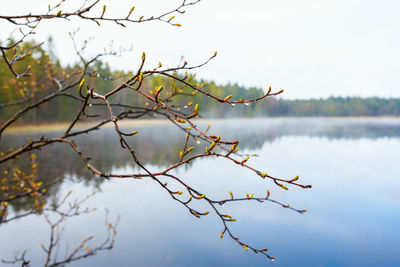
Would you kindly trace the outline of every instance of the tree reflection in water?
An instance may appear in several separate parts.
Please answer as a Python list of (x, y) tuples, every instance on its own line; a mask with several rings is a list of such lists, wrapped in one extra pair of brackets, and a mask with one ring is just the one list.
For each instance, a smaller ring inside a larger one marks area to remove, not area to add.
[[(72, 191), (69, 191), (64, 197), (57, 201), (55, 199), (49, 203), (46, 202), (46, 189), (37, 177), (37, 164), (35, 161), (35, 154), (30, 154), (31, 172), (28, 174), (15, 167), (11, 166), (3, 172), (4, 177), (1, 179), (2, 187), (0, 217), (0, 224), (4, 224), (34, 214), (40, 215), (47, 224), (50, 232), (48, 241), (40, 244), (40, 246), (45, 254), (45, 258), (43, 266), (63, 266), (68, 263), (96, 255), (99, 251), (109, 250), (113, 248), (117, 231), (117, 227), (119, 220), (119, 216), (113, 224), (108, 219), (108, 210), (106, 211), (105, 226), (107, 234), (105, 239), (101, 242), (95, 244), (93, 235), (88, 236), (83, 238), (81, 242), (71, 250), (62, 242), (64, 235), (65, 225), (68, 219), (95, 212), (96, 208), (82, 207), (88, 199), (98, 192), (96, 191), (82, 199), (72, 199)], [(12, 259), (1, 259), (2, 263), (7, 264), (17, 264), (21, 266), (30, 266), (30, 261), (26, 250)], [(14, 206), (18, 208), (18, 204), (23, 203), (24, 210), (8, 218), (9, 206)], [(60, 249), (66, 247), (64, 256), (60, 256)]]
[[(222, 133), (228, 139), (239, 139), (242, 150), (255, 150), (284, 136), (305, 136), (322, 137), (330, 139), (349, 139), (393, 137), (400, 137), (400, 128), (398, 122), (394, 119), (383, 119), (371, 120), (365, 119), (301, 118), (293, 119), (243, 119), (214, 121), (209, 134)], [(55, 195), (58, 191), (58, 187), (66, 177), (74, 177), (98, 188), (105, 179), (99, 179), (89, 172), (79, 156), (65, 145), (60, 144), (42, 148), (36, 159), (41, 168), (37, 170), (41, 180), (51, 195)], [(184, 132), (166, 123), (152, 124), (139, 127), (141, 136), (131, 141), (144, 164), (159, 167), (165, 167), (177, 160), (184, 136)], [(128, 165), (132, 168), (138, 168), (127, 153), (121, 153), (118, 138), (116, 138), (112, 128), (105, 128), (89, 136), (85, 135), (75, 137), (76, 142), (84, 153), (90, 152), (91, 160), (97, 167), (105, 172), (110, 172), (114, 169), (124, 168)], [(28, 137), (35, 139), (40, 138), (42, 134), (26, 134), (22, 132), (17, 134), (11, 134), (3, 136), (4, 142), (0, 144), (0, 148), (3, 152), (9, 148), (23, 145)], [(19, 160), (16, 164), (20, 170), (30, 169), (29, 160)], [(204, 149), (201, 145), (191, 141), (188, 146), (194, 146), (193, 152), (198, 153)], [(48, 138), (55, 137), (60, 132), (49, 132), (43, 137)], [(190, 168), (191, 162), (182, 168)], [(198, 125), (203, 127), (207, 125), (199, 122)], [(161, 132), (164, 138), (158, 138)], [(164, 145), (168, 139), (168, 146)], [(20, 207), (24, 206), (20, 203)]]

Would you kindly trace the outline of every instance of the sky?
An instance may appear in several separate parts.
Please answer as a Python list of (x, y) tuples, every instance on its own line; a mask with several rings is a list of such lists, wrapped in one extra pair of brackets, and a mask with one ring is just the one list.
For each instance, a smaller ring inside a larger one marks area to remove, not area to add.
[[(247, 1), (231, 0), (203, 0), (196, 5), (185, 8), (186, 13), (182, 15), (177, 14), (173, 21), (182, 24), (182, 27), (173, 27), (161, 22), (131, 24), (126, 28), (119, 27), (113, 23), (104, 23), (101, 28), (92, 22), (74, 19), (70, 21), (60, 20), (51, 20), (43, 23), (37, 30), (36, 39), (45, 42), (50, 34), (54, 39), (57, 54), (64, 64), (77, 61), (68, 33), (79, 28), (77, 36), (78, 43), (90, 37), (88, 56), (100, 52), (112, 42), (114, 47), (134, 48), (119, 58), (105, 58), (112, 68), (135, 71), (139, 64), (142, 51), (146, 51), (147, 61), (145, 67), (152, 68), (160, 61), (166, 66), (175, 66), (180, 62), (182, 57), (191, 65), (202, 63), (217, 50), (219, 55), (207, 65), (196, 71), (198, 77), (214, 81), (218, 84), (235, 83), (248, 87), (253, 86), (266, 89), (270, 86), (276, 90), (285, 89), (284, 98), (324, 98), (332, 96), (359, 96), (400, 97), (400, 17), (397, 13), (400, 9), (400, 2), (396, 0), (251, 0)], [(111, 1), (103, 0), (93, 14), (100, 14), (103, 4), (107, 5), (107, 15), (127, 14), (132, 5), (136, 7), (132, 17), (156, 15), (180, 6), (181, 0), (117, 0)], [(0, 14), (44, 13), (48, 5), (57, 1), (39, 0), (14, 0), (12, 5), (1, 6)], [(4, 21), (0, 21), (0, 40), (4, 40), (12, 34), (17, 35), (14, 27)], [(67, 0), (62, 10), (67, 11), (82, 4), (83, 0)]]

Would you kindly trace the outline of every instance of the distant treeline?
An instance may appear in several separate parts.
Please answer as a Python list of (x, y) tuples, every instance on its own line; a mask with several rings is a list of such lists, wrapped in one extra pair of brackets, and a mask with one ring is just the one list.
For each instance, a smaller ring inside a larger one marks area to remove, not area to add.
[(293, 100), (277, 99), (273, 99), (262, 108), (262, 114), (269, 116), (400, 116), (400, 98), (393, 98), (389, 99), (373, 97), (369, 98), (351, 97), (332, 97), (325, 99)]
[[(176, 96), (171, 104), (179, 106), (183, 112), (186, 108), (189, 114), (192, 107), (190, 102), (199, 104), (201, 117), (214, 117), (212, 118), (263, 116), (400, 116), (400, 99), (345, 97), (333, 97), (326, 99), (290, 100), (274, 97), (270, 97), (249, 105), (239, 104), (232, 106), (228, 104), (219, 102), (200, 93), (192, 95), (193, 90), (186, 88), (182, 88), (183, 95)], [(56, 70), (53, 75), (65, 77), (68, 73), (72, 73), (76, 66), (62, 66), (51, 50), (49, 51), (39, 48), (36, 53), (17, 64), (22, 71), (30, 64), (32, 77), (16, 79), (10, 72), (4, 61), (0, 61), (0, 121), (4, 121), (26, 104), (33, 103), (49, 93), (55, 91), (55, 85), (47, 79), (45, 71), (37, 63), (51, 64)], [(69, 97), (58, 97), (54, 101), (46, 103), (40, 109), (33, 110), (19, 122), (50, 122), (71, 120), (80, 108), (80, 104)], [(247, 88), (234, 84), (220, 85), (202, 80), (198, 80), (190, 74), (190, 83), (205, 85), (204, 90), (222, 99), (232, 94), (232, 100), (247, 99), (252, 99), (262, 96), (267, 90), (253, 87)], [(91, 78), (87, 78), (87, 84), (100, 93), (106, 93), (115, 87), (130, 74), (119, 71), (111, 71), (108, 66), (99, 60), (89, 71), (93, 74)], [(158, 76), (153, 76), (145, 79), (141, 90), (149, 92), (161, 84), (165, 88), (162, 94), (166, 94), (173, 88), (180, 89), (181, 85), (175, 83), (169, 79)], [(146, 106), (146, 99), (131, 90), (125, 90), (114, 97), (112, 101), (129, 105)], [(92, 113), (102, 113), (104, 108), (92, 106)], [(30, 100), (19, 105), (6, 105), (11, 103), (15, 103), (28, 98)], [(25, 44), (25, 50), (36, 43)], [(77, 89), (70, 94), (77, 96)], [(277, 92), (280, 88), (272, 89)], [(103, 114), (107, 117), (105, 109)]]

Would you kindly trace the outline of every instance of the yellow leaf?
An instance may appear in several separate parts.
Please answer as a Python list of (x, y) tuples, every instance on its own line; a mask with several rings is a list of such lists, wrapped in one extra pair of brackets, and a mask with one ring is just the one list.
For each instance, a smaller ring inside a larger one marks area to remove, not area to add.
[(229, 95), (223, 99), (225, 100), (223, 101), (228, 101), (232, 96), (233, 95)]
[(138, 131), (136, 130), (134, 131), (133, 131), (127, 135), (132, 136), (138, 133)]
[(196, 114), (197, 116), (198, 112), (199, 106), (200, 105), (196, 104), (194, 110), (194, 114)]
[(286, 186), (282, 185), (279, 186), (281, 187), (285, 190), (289, 190), (288, 189)]
[(85, 79), (82, 79), (80, 83), (78, 88), (81, 89), (83, 86), (85, 82)]
[(101, 17), (103, 17), (104, 14), (106, 10), (106, 5), (104, 5), (103, 8)]
[(130, 10), (128, 16), (134, 11), (135, 7), (134, 5)]
[(216, 143), (214, 142), (213, 141), (210, 145), (209, 150), (210, 148), (210, 151), (215, 147)]

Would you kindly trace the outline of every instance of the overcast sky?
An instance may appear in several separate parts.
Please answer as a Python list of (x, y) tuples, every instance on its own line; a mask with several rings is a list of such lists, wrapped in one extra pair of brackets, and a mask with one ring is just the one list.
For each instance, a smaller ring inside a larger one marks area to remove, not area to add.
[[(52, 20), (42, 24), (38, 29), (37, 39), (45, 41), (50, 33), (54, 37), (58, 55), (64, 63), (76, 61), (68, 32), (80, 27), (79, 38), (95, 37), (90, 47), (93, 52), (100, 52), (113, 40), (115, 46), (128, 47), (133, 44), (133, 51), (120, 58), (109, 60), (111, 66), (116, 69), (133, 70), (137, 68), (142, 50), (146, 51), (148, 62), (146, 66), (151, 69), (159, 60), (166, 66), (176, 66), (182, 56), (191, 64), (200, 63), (218, 50), (218, 57), (208, 65), (197, 71), (198, 76), (224, 84), (229, 82), (247, 86), (253, 86), (266, 88), (270, 85), (277, 90), (285, 89), (284, 98), (314, 98), (334, 96), (367, 96), (400, 97), (400, 0), (258, 0), (203, 0), (197, 5), (187, 8), (185, 15), (177, 15), (174, 21), (184, 26), (178, 28), (159, 22), (132, 24), (124, 28), (109, 23), (100, 28), (92, 22), (79, 20), (69, 22)], [(115, 0), (101, 2), (107, 4), (107, 14), (126, 14), (132, 5), (136, 6), (133, 16), (148, 15), (156, 15), (180, 5), (181, 0)], [(14, 0), (1, 7), (0, 14), (20, 13), (45, 11), (48, 3), (53, 3), (57, 1), (37, 0)], [(10, 35), (11, 29), (7, 23), (0, 21), (0, 37), (3, 40)], [(83, 0), (68, 0), (75, 6), (81, 4)], [(96, 12), (101, 13), (101, 4)], [(68, 5), (63, 10), (69, 10)]]

